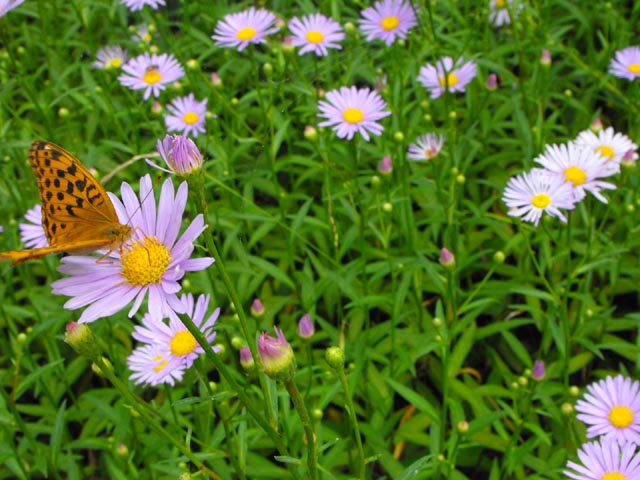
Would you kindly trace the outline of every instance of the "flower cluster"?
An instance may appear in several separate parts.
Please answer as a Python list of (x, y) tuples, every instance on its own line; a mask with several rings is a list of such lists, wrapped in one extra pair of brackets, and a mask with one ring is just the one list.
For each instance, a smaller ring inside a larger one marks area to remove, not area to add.
[(613, 377), (609, 376), (588, 386), (584, 398), (576, 403), (577, 419), (587, 424), (587, 438), (596, 438), (596, 441), (584, 443), (578, 453), (581, 464), (569, 460), (564, 474), (571, 478), (578, 480), (610, 478), (640, 478), (640, 455), (635, 451), (640, 441), (640, 383), (620, 375)]
[(547, 145), (543, 153), (533, 160), (541, 167), (511, 178), (508, 182), (502, 198), (508, 207), (510, 216), (517, 216), (537, 226), (543, 213), (556, 217), (566, 223), (566, 218), (562, 210), (572, 210), (578, 202), (582, 201), (588, 193), (603, 203), (607, 203), (607, 199), (601, 191), (616, 189), (615, 184), (602, 180), (619, 172), (622, 162), (635, 162), (637, 146), (625, 135), (616, 132), (610, 127), (597, 133), (589, 130), (581, 132), (575, 140), (566, 144), (556, 145)]

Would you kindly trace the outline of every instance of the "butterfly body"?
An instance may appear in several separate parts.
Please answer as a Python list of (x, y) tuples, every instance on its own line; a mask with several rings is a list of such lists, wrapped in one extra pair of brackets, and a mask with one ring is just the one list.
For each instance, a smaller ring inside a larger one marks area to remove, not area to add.
[(50, 246), (19, 251), (0, 252), (0, 260), (11, 260), (14, 265), (52, 253), (85, 253), (103, 249), (115, 250), (128, 240), (132, 233), (131, 226), (120, 223), (114, 206), (103, 187), (80, 162), (77, 158), (59, 146), (46, 141), (39, 140), (33, 142), (29, 150), (29, 160), (36, 178), (42, 206), (42, 225)]

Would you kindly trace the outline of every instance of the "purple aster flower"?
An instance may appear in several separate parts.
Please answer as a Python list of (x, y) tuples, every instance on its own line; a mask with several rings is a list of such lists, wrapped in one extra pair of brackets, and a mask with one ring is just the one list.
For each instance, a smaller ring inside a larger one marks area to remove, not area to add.
[(92, 62), (92, 66), (102, 69), (110, 69), (119, 68), (126, 62), (128, 58), (126, 50), (119, 46), (108, 46), (110, 47), (105, 47), (99, 50), (96, 55), (97, 61)]
[(599, 436), (622, 443), (629, 442), (640, 444), (640, 383), (620, 375), (615, 377), (609, 376), (602, 380), (589, 385), (583, 399), (577, 402), (575, 408), (579, 413), (576, 418), (587, 425), (587, 436), (591, 438)]
[(169, 112), (165, 117), (165, 121), (168, 131), (179, 131), (186, 135), (191, 135), (195, 138), (200, 133), (205, 133), (205, 119), (207, 103), (207, 98), (200, 102), (196, 101), (193, 92), (187, 96), (176, 98), (167, 107)]
[(147, 163), (156, 168), (166, 172), (184, 176), (189, 175), (202, 168), (203, 160), (198, 148), (192, 140), (182, 135), (166, 135), (163, 140), (158, 140), (156, 146), (158, 152), (163, 160), (170, 169), (166, 169), (148, 160)]
[(454, 63), (451, 57), (445, 56), (441, 60), (437, 61), (435, 66), (430, 64), (421, 67), (419, 75), (417, 79), (426, 89), (430, 91), (431, 98), (438, 98), (447, 90), (451, 92), (465, 92), (465, 87), (476, 75), (477, 70), (475, 62), (471, 61), (466, 62), (461, 58)]
[(181, 381), (186, 369), (184, 363), (174, 363), (169, 365), (171, 359), (164, 356), (164, 350), (160, 345), (146, 344), (136, 348), (128, 358), (127, 361), (130, 371), (134, 372), (128, 377), (137, 384), (156, 386), (160, 384), (167, 384), (172, 386)]
[(615, 57), (611, 62), (609, 68), (609, 72), (618, 77), (632, 81), (640, 76), (640, 47), (636, 46), (632, 46), (615, 52)]
[(171, 310), (181, 313), (185, 310), (176, 294), (181, 288), (179, 282), (186, 272), (203, 270), (211, 265), (214, 260), (208, 257), (191, 259), (194, 248), (193, 242), (206, 228), (202, 214), (195, 218), (180, 237), (179, 233), (188, 194), (187, 182), (183, 182), (175, 193), (171, 179), (166, 179), (163, 185), (157, 209), (150, 174), (140, 180), (139, 199), (129, 184), (123, 182), (121, 189), (123, 203), (115, 195), (109, 194), (121, 223), (127, 223), (132, 227), (133, 235), (118, 251), (102, 252), (105, 259), (101, 261), (95, 256), (81, 256), (73, 255), (63, 258), (58, 271), (70, 276), (53, 282), (53, 293), (73, 297), (65, 303), (65, 308), (72, 310), (88, 306), (77, 321), (81, 323), (94, 321), (99, 318), (115, 314), (133, 301), (129, 316), (135, 315), (148, 292), (148, 306), (150, 315), (158, 321), (169, 314)]
[(223, 20), (219, 21), (217, 24), (212, 38), (218, 46), (228, 48), (233, 47), (237, 47), (238, 51), (242, 51), (250, 44), (258, 44), (265, 43), (264, 36), (275, 33), (280, 29), (274, 25), (276, 18), (274, 14), (264, 9), (256, 9), (251, 7), (246, 11), (226, 15)]
[(607, 160), (606, 165), (608, 171), (614, 174), (619, 173), (622, 160), (629, 151), (635, 152), (638, 147), (629, 137), (621, 133), (616, 133), (611, 126), (603, 130), (600, 123), (600, 127), (595, 133), (593, 128), (580, 132), (574, 144), (592, 149)]
[(292, 348), (286, 339), (282, 331), (274, 326), (277, 337), (272, 337), (265, 332), (262, 333), (258, 340), (258, 351), (264, 371), (266, 374), (272, 378), (285, 381), (289, 380), (295, 372), (296, 363)]
[(390, 45), (398, 38), (406, 39), (408, 31), (412, 28), (417, 25), (417, 22), (414, 10), (410, 3), (400, 0), (383, 0), (377, 2), (371, 7), (367, 8), (360, 13), (362, 17), (359, 21), (361, 30), (366, 34), (366, 40), (371, 41), (379, 39)]
[(294, 18), (289, 22), (289, 29), (293, 35), (291, 40), (294, 46), (303, 47), (298, 51), (299, 55), (309, 52), (314, 52), (318, 56), (326, 56), (329, 48), (342, 49), (341, 45), (338, 43), (344, 39), (344, 34), (340, 26), (336, 21), (321, 14), (313, 14), (302, 17), (302, 19)]
[(29, 209), (25, 215), (26, 223), (19, 223), (20, 237), (26, 248), (40, 248), (49, 246), (49, 244), (43, 227), (42, 226), (42, 210), (40, 204), (36, 204), (33, 208)]
[(417, 138), (416, 143), (408, 146), (408, 158), (415, 160), (429, 160), (437, 156), (443, 147), (445, 139), (444, 136), (434, 133), (428, 133)]
[[(148, 25), (143, 24), (136, 26), (131, 26), (129, 30), (135, 33), (130, 37), (133, 41), (145, 43), (147, 44), (151, 42), (152, 38), (152, 32)], [(156, 27), (153, 27), (154, 32)]]
[(117, 78), (122, 85), (134, 90), (144, 89), (144, 100), (148, 99), (151, 94), (157, 98), (166, 85), (179, 79), (184, 75), (184, 70), (173, 56), (169, 54), (151, 54), (145, 53), (128, 61), (122, 68), (124, 73)]
[(578, 452), (578, 456), (582, 464), (571, 461), (567, 462), (567, 468), (563, 473), (568, 477), (575, 480), (604, 480), (625, 479), (630, 480), (640, 478), (640, 455), (636, 455), (636, 445), (628, 443), (621, 445), (614, 441), (602, 439), (598, 441), (583, 444)]
[(543, 212), (556, 217), (566, 223), (566, 217), (559, 209), (574, 209), (572, 186), (564, 181), (564, 179), (552, 173), (542, 169), (534, 169), (527, 173), (511, 178), (508, 182), (503, 195), (503, 200), (510, 209), (508, 215), (522, 217), (523, 221), (531, 222), (537, 226)]
[(320, 117), (328, 119), (320, 123), (318, 127), (331, 126), (339, 138), (352, 139), (356, 132), (360, 133), (367, 142), (370, 138), (368, 132), (379, 136), (384, 129), (377, 121), (391, 114), (385, 110), (386, 104), (378, 93), (370, 90), (369, 88), (361, 89), (353, 87), (342, 87), (338, 90), (333, 90), (326, 93), (326, 100), (319, 101)]
[(574, 201), (581, 201), (586, 195), (587, 190), (603, 203), (607, 203), (607, 199), (600, 193), (600, 189), (616, 189), (615, 185), (599, 179), (610, 176), (614, 173), (607, 166), (608, 160), (590, 148), (569, 143), (558, 145), (548, 145), (543, 153), (533, 160), (541, 165), (548, 171), (557, 175), (573, 187)]
[(141, 10), (145, 5), (149, 5), (154, 10), (161, 6), (165, 5), (165, 0), (119, 0), (125, 5), (126, 5), (129, 10), (134, 11)]
[(0, 0), (0, 18), (2, 17), (11, 10), (15, 8), (24, 2), (24, 0)]

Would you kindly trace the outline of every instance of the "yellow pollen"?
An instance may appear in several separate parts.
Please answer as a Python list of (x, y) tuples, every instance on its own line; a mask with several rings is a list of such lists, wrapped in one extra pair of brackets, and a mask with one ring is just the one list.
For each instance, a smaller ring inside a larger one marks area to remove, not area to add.
[(609, 160), (613, 159), (613, 158), (615, 154), (614, 150), (610, 147), (606, 145), (601, 145), (594, 150), (599, 153), (600, 153), (600, 155), (604, 157), (608, 157)]
[(586, 172), (582, 169), (576, 166), (570, 166), (564, 170), (565, 182), (572, 182), (574, 186), (578, 186), (584, 184), (587, 178)]
[(151, 34), (147, 33), (142, 36), (143, 41), (147, 43), (151, 41), (152, 38)]
[(546, 208), (551, 202), (550, 198), (547, 194), (543, 193), (537, 193), (531, 200), (531, 204), (536, 207), (542, 209)]
[(324, 37), (322, 33), (318, 31), (309, 31), (306, 35), (306, 37), (307, 41), (314, 44), (318, 44), (322, 42), (324, 39)]
[(633, 63), (628, 66), (628, 71), (631, 73), (636, 74), (640, 73), (640, 64)]
[[(168, 363), (169, 359), (166, 360), (154, 367), (154, 371), (156, 372), (160, 372)], [(156, 361), (162, 360), (163, 357), (160, 354), (153, 359), (154, 363)]]
[(384, 30), (389, 31), (396, 29), (400, 23), (398, 17), (394, 16), (389, 16), (384, 18), (381, 22), (381, 26)]
[(447, 78), (448, 80), (448, 86), (451, 87), (455, 86), (458, 82), (458, 78), (455, 74), (451, 73), (450, 73), (445, 77), (444, 75), (440, 77), (439, 82), (442, 87), (446, 87), (447, 83)]
[(245, 27), (237, 32), (236, 36), (238, 40), (245, 41), (247, 41), (253, 38), (257, 33), (256, 29), (255, 29), (251, 27)]
[(133, 242), (130, 248), (122, 250), (121, 257), (122, 267), (121, 274), (125, 279), (128, 284), (135, 286), (146, 286), (150, 284), (156, 284), (161, 282), (162, 276), (166, 270), (171, 260), (170, 252), (166, 246), (159, 242), (156, 237), (144, 237), (144, 239)]
[(199, 119), (199, 117), (196, 113), (192, 112), (187, 113), (183, 115), (183, 120), (185, 124), (191, 125), (195, 124)]
[(437, 151), (433, 150), (435, 149), (428, 148), (426, 149), (425, 149), (423, 153), (426, 159), (430, 159), (436, 156), (437, 155)]
[(145, 73), (143, 77), (143, 81), (148, 84), (154, 84), (158, 83), (161, 79), (162, 77), (160, 73), (155, 68), (149, 70)]
[(505, 8), (506, 4), (505, 0), (496, 0), (495, 4), (495, 8)]
[(627, 480), (627, 477), (618, 471), (614, 472), (610, 472), (606, 471), (602, 477), (600, 477), (600, 480)]
[(122, 59), (120, 58), (114, 58), (110, 60), (107, 65), (108, 68), (118, 68), (120, 67), (122, 63)]
[(170, 348), (172, 354), (176, 356), (180, 356), (188, 354), (194, 351), (197, 345), (196, 341), (192, 334), (187, 330), (177, 332), (171, 341)]
[(627, 428), (632, 424), (634, 417), (632, 410), (626, 406), (619, 405), (612, 407), (609, 413), (609, 420), (614, 427), (618, 428)]
[(354, 108), (346, 108), (343, 113), (343, 119), (347, 122), (351, 124), (355, 124), (361, 122), (364, 118), (364, 113), (360, 109)]

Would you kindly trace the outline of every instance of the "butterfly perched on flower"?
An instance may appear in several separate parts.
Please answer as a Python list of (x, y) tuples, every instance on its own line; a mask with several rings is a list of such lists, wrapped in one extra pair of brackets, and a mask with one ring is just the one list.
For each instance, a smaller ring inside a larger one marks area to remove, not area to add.
[(120, 223), (113, 204), (104, 188), (75, 157), (64, 149), (47, 141), (39, 140), (32, 143), (29, 150), (29, 160), (37, 181), (42, 207), (42, 223), (49, 245), (46, 247), (5, 252), (0, 252), (0, 260), (11, 260), (14, 265), (52, 253), (83, 253), (104, 249), (115, 250), (128, 240), (132, 233), (131, 226)]

